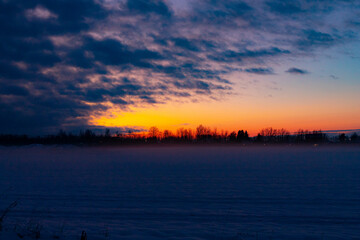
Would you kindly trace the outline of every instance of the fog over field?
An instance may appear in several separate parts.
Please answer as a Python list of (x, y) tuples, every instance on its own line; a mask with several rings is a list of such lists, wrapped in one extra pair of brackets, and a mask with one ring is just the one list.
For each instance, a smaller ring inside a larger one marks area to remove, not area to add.
[(80, 239), (81, 232), (85, 230), (89, 239), (285, 239), (360, 239), (360, 147), (252, 147), (230, 146), (190, 146), (162, 147), (158, 146), (140, 147), (86, 147), (60, 146), (56, 147), (28, 146), (24, 147), (0, 147), (0, 215), (15, 200), (18, 204), (7, 213), (2, 223), (1, 240), (20, 239), (18, 234), (29, 240), (35, 236), (29, 232), (38, 226), (42, 239)]

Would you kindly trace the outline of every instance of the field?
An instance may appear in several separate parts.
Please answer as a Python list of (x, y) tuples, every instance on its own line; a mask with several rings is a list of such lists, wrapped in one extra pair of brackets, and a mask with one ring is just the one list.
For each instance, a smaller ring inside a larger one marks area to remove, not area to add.
[(85, 147), (59, 146), (55, 147), (30, 146), (26, 147), (0, 147), (0, 216), (12, 202), (17, 201), (17, 205), (7, 213), (2, 222), (1, 240), (26, 239), (34, 239), (37, 231), (41, 239), (79, 239), (83, 229), (87, 232), (88, 240), (103, 239), (257, 239), (360, 239), (360, 149), (353, 147), (246, 147), (224, 146), (128, 147)]

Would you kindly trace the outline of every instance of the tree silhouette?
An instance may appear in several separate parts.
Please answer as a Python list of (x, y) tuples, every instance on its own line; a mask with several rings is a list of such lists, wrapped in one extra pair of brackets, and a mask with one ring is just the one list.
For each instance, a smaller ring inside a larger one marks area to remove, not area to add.
[(148, 134), (149, 138), (156, 139), (160, 136), (160, 131), (157, 127), (153, 126), (154, 127), (150, 127), (148, 131)]
[(264, 141), (264, 138), (259, 132), (255, 140), (256, 142), (260, 143)]
[(235, 131), (232, 131), (229, 135), (229, 141), (231, 142), (235, 142), (237, 139), (237, 135)]
[(173, 135), (171, 131), (169, 130), (164, 130), (163, 133), (163, 138), (165, 139), (169, 139), (167, 138), (173, 137)]
[(240, 142), (247, 141), (249, 140), (249, 136), (247, 131), (241, 130), (239, 130), (237, 134), (237, 141)]
[(256, 137), (250, 137), (246, 130), (231, 131), (229, 134), (226, 130), (219, 130), (215, 128), (212, 131), (209, 127), (202, 125), (198, 125), (195, 130), (188, 128), (178, 128), (175, 134), (169, 130), (160, 131), (156, 126), (150, 127), (148, 131), (144, 132), (129, 131), (127, 132), (118, 132), (111, 136), (110, 129), (106, 129), (104, 134), (97, 134), (91, 130), (80, 131), (78, 135), (64, 132), (64, 130), (60, 130), (57, 134), (38, 137), (29, 137), (25, 135), (0, 135), (0, 145), (16, 145), (39, 144), (71, 144), (80, 145), (87, 144), (91, 145), (98, 144), (134, 144), (157, 143), (228, 143), (246, 143), (246, 144), (261, 143), (319, 143), (335, 141), (338, 142), (347, 142), (356, 143), (360, 140), (357, 134), (353, 133), (350, 138), (343, 134), (339, 134), (337, 137), (330, 139), (320, 130), (309, 131), (300, 129), (293, 134), (284, 128), (276, 129), (270, 127), (262, 129)]
[(202, 126), (204, 125), (199, 125), (196, 129), (196, 136), (197, 140), (201, 140), (210, 139), (211, 137), (211, 129), (208, 127)]
[(358, 133), (353, 133), (350, 138), (351, 142), (357, 142), (359, 138), (357, 134)]
[(343, 143), (344, 142), (347, 140), (347, 136), (343, 133), (341, 133), (338, 137), (339, 141)]
[(105, 138), (109, 138), (111, 136), (110, 131), (110, 129), (106, 129), (105, 132), (105, 136), (104, 134)]

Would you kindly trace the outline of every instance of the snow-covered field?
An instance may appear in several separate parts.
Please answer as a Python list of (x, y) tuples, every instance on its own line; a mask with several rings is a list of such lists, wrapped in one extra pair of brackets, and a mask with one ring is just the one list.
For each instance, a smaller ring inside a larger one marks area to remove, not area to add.
[(68, 146), (50, 147), (31, 146), (27, 147), (0, 147), (0, 216), (9, 204), (16, 200), (18, 204), (4, 217), (0, 240), (20, 239), (17, 234), (21, 235), (28, 239), (35, 237), (34, 232), (30, 237), (30, 231), (39, 228), (40, 239), (80, 239), (81, 231), (85, 229), (89, 240), (98, 239), (262, 239), (322, 239), (326, 240), (339, 239), (360, 239), (360, 148), (350, 147), (339, 148), (319, 147), (232, 147), (228, 146), (162, 147), (81, 148)]

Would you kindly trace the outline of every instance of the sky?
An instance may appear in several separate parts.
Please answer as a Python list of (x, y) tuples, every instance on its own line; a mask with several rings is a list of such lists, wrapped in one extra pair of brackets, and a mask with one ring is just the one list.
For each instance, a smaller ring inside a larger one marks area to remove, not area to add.
[(194, 128), (200, 124), (227, 130), (247, 129), (252, 134), (256, 134), (263, 127), (285, 128), (292, 132), (300, 128), (330, 130), (360, 128), (360, 0), (332, 0), (295, 0), (291, 1), (263, 0), (87, 0), (0, 0), (0, 133), (21, 134), (43, 134), (56, 133), (60, 129), (71, 131), (108, 128), (119, 131), (143, 131), (152, 126), (173, 130), (181, 127)]

